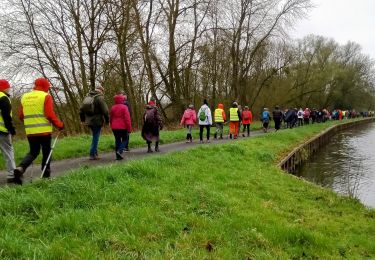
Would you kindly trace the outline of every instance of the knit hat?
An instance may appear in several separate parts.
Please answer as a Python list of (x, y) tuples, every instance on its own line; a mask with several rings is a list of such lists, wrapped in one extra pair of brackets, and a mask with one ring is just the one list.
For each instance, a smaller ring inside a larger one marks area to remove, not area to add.
[(151, 99), (148, 103), (148, 105), (153, 106), (157, 105), (156, 104), (155, 100), (153, 99)]
[(47, 92), (49, 90), (50, 86), (50, 85), (49, 81), (45, 78), (39, 78), (35, 80), (34, 85), (34, 89), (37, 90), (41, 90)]
[(8, 81), (4, 79), (0, 79), (0, 91), (2, 91), (6, 90), (10, 88), (10, 85)]

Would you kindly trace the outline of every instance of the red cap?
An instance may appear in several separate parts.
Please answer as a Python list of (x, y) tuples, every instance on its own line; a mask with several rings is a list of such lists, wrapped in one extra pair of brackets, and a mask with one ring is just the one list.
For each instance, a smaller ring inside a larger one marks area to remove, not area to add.
[(50, 86), (50, 85), (49, 81), (45, 78), (39, 78), (35, 80), (34, 84), (34, 88), (35, 90), (39, 90), (47, 92), (49, 90)]
[(0, 91), (2, 91), (6, 90), (10, 88), (10, 85), (8, 81), (4, 79), (0, 79)]

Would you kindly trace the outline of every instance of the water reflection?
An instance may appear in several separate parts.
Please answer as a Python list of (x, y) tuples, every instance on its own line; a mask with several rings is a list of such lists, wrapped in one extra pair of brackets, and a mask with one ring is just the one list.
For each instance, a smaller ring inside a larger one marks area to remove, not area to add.
[(358, 198), (366, 205), (375, 209), (375, 162), (374, 158), (375, 152), (375, 123), (371, 123), (359, 126), (352, 129), (346, 130), (334, 136), (328, 144), (320, 149), (317, 154), (313, 156), (310, 160), (303, 165), (297, 175), (301, 176), (322, 186), (331, 188), (341, 194)]

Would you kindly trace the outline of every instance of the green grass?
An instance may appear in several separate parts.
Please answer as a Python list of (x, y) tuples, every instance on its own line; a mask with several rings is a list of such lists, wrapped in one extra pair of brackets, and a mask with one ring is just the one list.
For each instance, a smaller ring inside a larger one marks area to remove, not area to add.
[(283, 172), (275, 166), (281, 155), (285, 154), (298, 144), (323, 130), (327, 125), (320, 124), (281, 132), (221, 145), (201, 146), (195, 149), (147, 159), (97, 168), (84, 168), (50, 181), (43, 181), (17, 188), (4, 188), (0, 190), (0, 258), (71, 259), (128, 259), (137, 258), (168, 259), (172, 258), (209, 259), (352, 259), (375, 258), (375, 211), (367, 209), (355, 200), (338, 196), (332, 192), (301, 180)]
[[(77, 136), (70, 136), (59, 139), (56, 145), (56, 148), (53, 153), (53, 160), (59, 160), (78, 157), (88, 156), (91, 142), (91, 135), (81, 135)], [(186, 129), (177, 129), (179, 130), (167, 131), (160, 131), (160, 143), (163, 144), (186, 140)], [(14, 148), (16, 164), (20, 162), (28, 152), (29, 148), (27, 140), (16, 140), (13, 144)], [(100, 138), (98, 149), (100, 153), (113, 151), (115, 146), (114, 142), (114, 138), (112, 134), (102, 134)], [(130, 135), (130, 142), (129, 147), (132, 148), (146, 146), (145, 142), (142, 138), (140, 132), (135, 132)], [(256, 122), (251, 126), (253, 130), (260, 130), (260, 122)], [(195, 127), (193, 131), (193, 137), (199, 138), (199, 128)], [(4, 157), (0, 156), (0, 169), (5, 169)], [(36, 159), (35, 163), (41, 163), (41, 155)], [(216, 127), (211, 128), (212, 136), (213, 136)], [(225, 127), (225, 131), (228, 132), (228, 127)]]

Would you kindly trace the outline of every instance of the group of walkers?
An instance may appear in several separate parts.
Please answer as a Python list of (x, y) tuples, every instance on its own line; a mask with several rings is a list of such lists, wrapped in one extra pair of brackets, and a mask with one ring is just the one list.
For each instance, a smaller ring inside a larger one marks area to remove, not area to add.
[[(50, 88), (50, 82), (44, 78), (39, 78), (34, 81), (34, 85), (32, 90), (24, 94), (21, 98), (21, 104), (18, 116), (24, 125), (27, 138), (29, 145), (29, 151), (18, 166), (16, 167), (12, 142), (12, 138), (16, 133), (12, 117), (12, 107), (9, 92), (11, 88), (8, 80), (0, 79), (0, 148), (6, 164), (8, 183), (22, 184), (24, 174), (27, 169), (42, 151), (42, 162), (41, 166), (42, 174), (42, 178), (49, 178), (51, 174), (50, 166), (51, 162), (52, 146), (51, 148), (53, 127), (57, 128), (60, 131), (64, 129), (64, 123), (58, 119), (54, 111), (52, 97), (48, 92)], [(117, 161), (123, 159), (123, 153), (129, 150), (129, 134), (132, 130), (131, 115), (130, 105), (127, 100), (127, 96), (122, 92), (114, 96), (114, 105), (109, 110), (104, 98), (104, 88), (99, 86), (85, 97), (80, 108), (80, 120), (82, 125), (89, 127), (92, 133), (92, 140), (89, 152), (89, 160), (96, 160), (100, 159), (98, 155), (98, 143), (102, 128), (109, 124), (115, 138), (115, 153)], [(155, 141), (155, 151), (159, 151), (158, 145), (159, 141), (159, 132), (163, 127), (161, 118), (155, 104), (155, 100), (151, 100), (146, 106), (144, 116), (144, 122), (142, 130), (142, 135), (148, 145), (148, 152), (152, 152), (151, 143)]]
[[(58, 119), (54, 111), (52, 96), (48, 94), (50, 87), (49, 81), (44, 78), (39, 78), (34, 81), (33, 89), (22, 96), (19, 117), (24, 125), (30, 150), (16, 168), (15, 164), (12, 138), (16, 133), (12, 118), (12, 107), (9, 92), (11, 87), (8, 81), (0, 79), (0, 148), (5, 161), (8, 174), (7, 181), (11, 183), (22, 184), (22, 176), (42, 150), (42, 178), (48, 178), (51, 174), (50, 168), (52, 149), (51, 145), (53, 126), (60, 131), (64, 129), (64, 123)], [(115, 152), (116, 160), (123, 160), (123, 152), (129, 152), (129, 136), (132, 131), (131, 108), (126, 95), (122, 91), (114, 96), (114, 105), (109, 110), (104, 98), (104, 88), (100, 86), (94, 90), (90, 91), (83, 101), (79, 113), (81, 124), (88, 127), (92, 134), (92, 140), (89, 152), (89, 160), (100, 160), (98, 153), (98, 142), (103, 127), (110, 124), (115, 140)], [(180, 124), (187, 128), (186, 142), (189, 143), (193, 141), (192, 132), (193, 127), (198, 121), (200, 143), (203, 143), (203, 133), (206, 128), (206, 142), (210, 143), (210, 128), (214, 123), (216, 127), (214, 139), (223, 139), (225, 123), (229, 123), (229, 139), (237, 139), (240, 134), (240, 129), (242, 125), (242, 137), (250, 136), (250, 126), (253, 121), (253, 115), (248, 106), (241, 107), (235, 100), (228, 111), (229, 119), (221, 102), (212, 114), (206, 98), (197, 113), (191, 104), (183, 113)], [(290, 128), (316, 122), (324, 122), (329, 119), (337, 119), (352, 118), (360, 115), (365, 116), (365, 114), (352, 111), (335, 110), (330, 113), (327, 109), (318, 110), (306, 108), (302, 109), (291, 108), (282, 111), (277, 105), (271, 114), (267, 108), (263, 109), (260, 116), (264, 132), (267, 132), (272, 117), (275, 123), (275, 130), (278, 131), (281, 127)], [(143, 115), (143, 125), (141, 135), (148, 145), (147, 153), (153, 152), (151, 144), (155, 143), (154, 151), (159, 152), (159, 133), (163, 126), (162, 120), (155, 100), (151, 99), (145, 107), (145, 111)], [(371, 116), (374, 112), (366, 112), (366, 116)]]
[[(307, 107), (305, 109), (299, 108), (290, 108), (283, 111), (280, 110), (279, 107), (275, 107), (275, 109), (273, 112), (273, 117), (275, 121), (275, 130), (281, 129), (280, 128), (284, 122), (284, 128), (291, 128), (310, 124), (326, 122), (328, 120), (340, 120), (354, 118), (361, 116), (362, 114), (357, 112), (353, 110), (345, 110), (337, 109), (330, 111), (327, 109), (323, 109), (319, 110), (315, 108), (311, 109)], [(279, 127), (276, 127), (277, 123)]]
[[(210, 143), (210, 129), (214, 122), (216, 129), (214, 135), (214, 139), (223, 139), (224, 130), (224, 124), (228, 123), (223, 103), (219, 103), (216, 109), (215, 108), (213, 117), (207, 101), (206, 98), (197, 113), (196, 113), (193, 105), (192, 104), (185, 110), (180, 122), (180, 125), (185, 126), (187, 129), (186, 143), (192, 142), (192, 127), (198, 122), (200, 131), (199, 132), (200, 143), (203, 143), (203, 134), (205, 128), (206, 130), (206, 142)], [(235, 100), (229, 110), (229, 139), (237, 139), (240, 134), (240, 126), (243, 125), (242, 135), (250, 136), (250, 125), (253, 120), (253, 116), (248, 106), (246, 106), (242, 109)], [(264, 122), (268, 124), (270, 117), (268, 112), (268, 117), (265, 117)]]
[(12, 107), (9, 92), (11, 87), (8, 81), (4, 79), (0, 80), (0, 108), (1, 112), (0, 121), (0, 147), (6, 164), (7, 172), (7, 181), (22, 184), (22, 176), (26, 170), (36, 158), (39, 154), (41, 149), (43, 155), (42, 162), (43, 178), (49, 178), (51, 173), (50, 166), (50, 160), (46, 159), (50, 157), (51, 151), (51, 142), (53, 126), (60, 130), (64, 130), (64, 123), (58, 119), (53, 108), (53, 101), (52, 96), (48, 94), (50, 84), (48, 80), (44, 78), (39, 78), (35, 80), (33, 90), (23, 95), (21, 99), (21, 103), (19, 113), (19, 119), (23, 122), (29, 145), (29, 151), (20, 163), (18, 167), (15, 166), (14, 153), (12, 142), (12, 138), (16, 133), (12, 118)]

